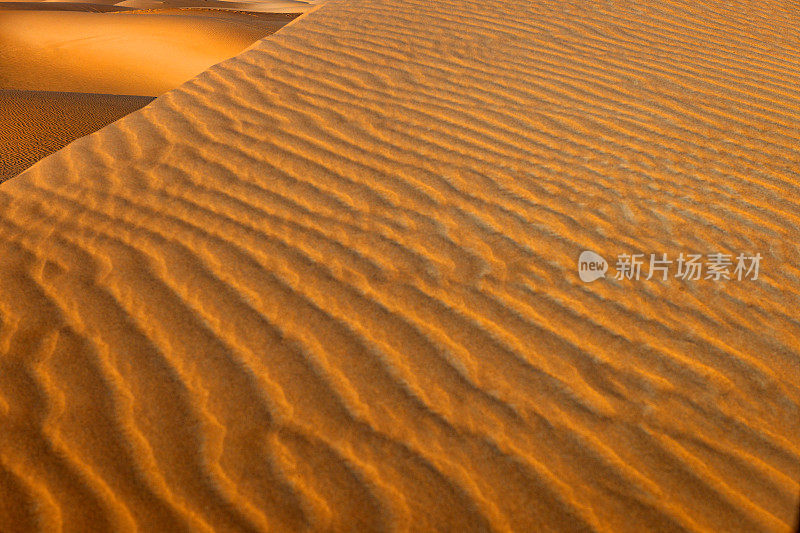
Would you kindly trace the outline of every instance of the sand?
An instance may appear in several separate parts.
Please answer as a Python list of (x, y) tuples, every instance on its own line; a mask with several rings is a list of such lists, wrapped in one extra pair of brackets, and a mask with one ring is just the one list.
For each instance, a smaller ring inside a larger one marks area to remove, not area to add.
[(234, 2), (222, 0), (124, 0), (115, 4), (121, 7), (150, 8), (167, 8), (175, 6), (184, 7), (195, 7), (199, 5), (209, 8), (260, 13), (274, 13), (279, 14), (296, 13), (303, 13), (312, 9), (321, 4), (321, 0), (270, 0)]
[(55, 2), (43, 1), (21, 2), (0, 0), (0, 11), (74, 11), (99, 13), (121, 11), (131, 11), (135, 8), (107, 4), (84, 2)]
[[(633, 531), (790, 531), (797, 519), (800, 472), (800, 205), (800, 85), (797, 5), (785, 2), (643, 2), (342, 0), (328, 3), (125, 118), (47, 157), (0, 189), (0, 531)], [(576, 259), (586, 249), (613, 261), (620, 253), (761, 253), (763, 260), (758, 280), (579, 280)]]
[(0, 2), (0, 171), (0, 181), (12, 177), (43, 157), (147, 104), (156, 96), (176, 87), (217, 63), (237, 54), (259, 39), (276, 31), (295, 18), (296, 14), (248, 12), (193, 6), (187, 1), (152, 9), (118, 6), (107, 0), (100, 2)]
[(0, 90), (0, 181), (11, 178), (42, 158), (64, 147), (75, 139), (96, 131), (133, 111), (140, 109), (152, 101), (152, 97), (96, 94)]
[(170, 9), (166, 13), (133, 11), (107, 12), (0, 10), (0, 87), (5, 89), (157, 96), (183, 83), (211, 66), (237, 54), (259, 39), (279, 29), (291, 19), (278, 13), (271, 18), (227, 10), (223, 17), (207, 10), (182, 10)]

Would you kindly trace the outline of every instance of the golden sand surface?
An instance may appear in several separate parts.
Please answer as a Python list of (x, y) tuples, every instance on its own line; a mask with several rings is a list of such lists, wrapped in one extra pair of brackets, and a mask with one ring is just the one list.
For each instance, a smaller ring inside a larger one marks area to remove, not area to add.
[(75, 2), (0, 2), (0, 156), (0, 181), (12, 177), (43, 157), (147, 104), (156, 96), (185, 82), (214, 64), (237, 54), (261, 38), (276, 31), (295, 18), (297, 14), (247, 12), (205, 7), (165, 7), (154, 9), (139, 9), (114, 5), (105, 0), (105, 3)]
[(99, 13), (132, 10), (135, 8), (132, 8), (110, 4), (83, 2), (63, 2), (37, 1), (23, 2), (25, 1), (10, 1), (0, 0), (0, 12), (5, 11), (74, 11)]
[(248, 0), (238, 1), (216, 0), (124, 0), (115, 3), (119, 7), (149, 8), (164, 9), (175, 7), (189, 8), (201, 6), (207, 8), (238, 11), (243, 11), (251, 13), (297, 14), (306, 12), (321, 4), (323, 0)]
[(227, 10), (222, 15), (211, 10), (178, 9), (170, 8), (163, 14), (157, 10), (109, 12), (34, 10), (0, 10), (0, 88), (6, 89), (157, 96), (181, 84), (215, 64), (236, 55), (261, 38), (278, 30), (290, 20), (286, 15), (272, 14), (271, 18)]
[[(797, 518), (800, 471), (800, 48), (798, 3), (781, 1), (373, 0), (331, 1), (121, 120), (62, 149), (0, 186), (0, 531), (15, 531), (790, 531)], [(577, 258), (586, 249), (613, 261), (621, 253), (762, 254), (758, 280), (602, 279), (587, 284), (578, 279)]]
[(321, 4), (323, 0), (245, 0), (239, 1), (217, 0), (74, 0), (63, 2), (56, 0), (31, 0), (27, 1), (13, 0), (0, 0), (0, 10), (12, 10), (25, 9), (67, 11), (72, 10), (102, 12), (132, 9), (208, 8), (239, 11), (280, 14), (292, 13), (297, 14), (308, 11)]
[(0, 90), (0, 181), (13, 177), (40, 159), (62, 148), (74, 140), (97, 130), (126, 115), (147, 105), (154, 98), (143, 96), (134, 96), (34, 91)]

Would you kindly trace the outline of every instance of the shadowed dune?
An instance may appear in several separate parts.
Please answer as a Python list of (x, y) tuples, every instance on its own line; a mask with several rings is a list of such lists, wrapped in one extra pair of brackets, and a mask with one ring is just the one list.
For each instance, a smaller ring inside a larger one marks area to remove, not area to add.
[[(800, 204), (800, 45), (796, 2), (656, 2), (347, 0), (330, 2), (140, 110), (64, 148), (0, 188), (0, 530), (287, 531), (791, 531), (797, 514), (800, 469)], [(764, 257), (757, 281), (578, 280), (575, 262), (583, 249), (611, 259), (622, 253), (760, 253)]]
[(800, 504), (798, 504), (798, 508), (796, 526), (795, 531), (796, 533), (800, 533)]
[(76, 139), (99, 129), (152, 101), (152, 97), (34, 91), (0, 91), (0, 181), (13, 177), (40, 159), (62, 148)]
[(153, 97), (179, 85), (212, 65), (237, 54), (262, 37), (276, 31), (295, 18), (296, 14), (248, 13), (222, 9), (175, 7), (159, 9), (139, 9), (87, 2), (0, 2), (0, 177), (0, 181), (12, 177), (43, 157), (147, 104)]

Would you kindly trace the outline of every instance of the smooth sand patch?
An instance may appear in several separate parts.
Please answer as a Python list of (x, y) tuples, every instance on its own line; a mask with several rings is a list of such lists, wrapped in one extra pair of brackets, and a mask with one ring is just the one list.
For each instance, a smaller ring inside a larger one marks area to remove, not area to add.
[(240, 2), (219, 0), (203, 0), (199, 3), (195, 0), (123, 0), (115, 5), (140, 8), (196, 7), (200, 5), (209, 8), (253, 12), (276, 13), (303, 13), (321, 4), (321, 0), (278, 0), (244, 1)]
[(183, 83), (212, 65), (237, 54), (255, 41), (285, 25), (288, 19), (276, 14), (273, 20), (244, 13), (226, 12), (225, 16), (205, 16), (200, 12), (190, 10), (185, 13), (107, 13), (36, 11), (0, 11), (0, 88), (12, 89), (156, 96)]
[(139, 9), (89, 2), (0, 2), (0, 100), (4, 106), (0, 114), (0, 179), (6, 179), (23, 170), (42, 157), (148, 103), (153, 97), (179, 85), (212, 65), (236, 54), (260, 38), (276, 31), (295, 18), (295, 14), (253, 13), (202, 7), (171, 7), (156, 9)]
[(131, 8), (110, 4), (83, 2), (51, 2), (41, 1), (29, 2), (7, 1), (0, 1), (0, 11), (67, 11), (94, 12), (98, 13), (120, 11), (133, 10)]

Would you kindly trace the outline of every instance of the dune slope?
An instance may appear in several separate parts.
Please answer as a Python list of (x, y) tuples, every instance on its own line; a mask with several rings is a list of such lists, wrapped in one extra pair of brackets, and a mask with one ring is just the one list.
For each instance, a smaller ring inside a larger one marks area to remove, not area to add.
[(20, 91), (0, 90), (0, 181), (13, 177), (40, 159), (62, 148), (79, 137), (89, 134), (142, 107), (151, 101), (151, 97), (34, 91)]
[[(528, 531), (789, 531), (796, 518), (800, 473), (800, 205), (800, 129), (798, 10), (792, 2), (575, 1), (349, 0), (328, 3), (143, 109), (57, 152), (0, 187), (0, 530), (287, 531), (309, 530)], [(592, 250), (612, 261), (621, 253), (761, 253), (763, 260), (758, 280), (579, 280), (575, 264), (582, 250)]]
[(287, 23), (293, 15), (225, 11), (221, 14), (209, 10), (173, 9), (142, 12), (130, 10), (111, 12), (0, 10), (0, 89), (4, 89), (156, 96), (176, 87), (211, 66), (237, 54), (259, 39), (276, 31)]
[(159, 9), (138, 9), (86, 2), (0, 2), (0, 181), (12, 177), (43, 157), (147, 104), (153, 97), (179, 85), (214, 64), (237, 54), (262, 37), (276, 31), (295, 18), (296, 14), (250, 13), (204, 7), (171, 7)]

